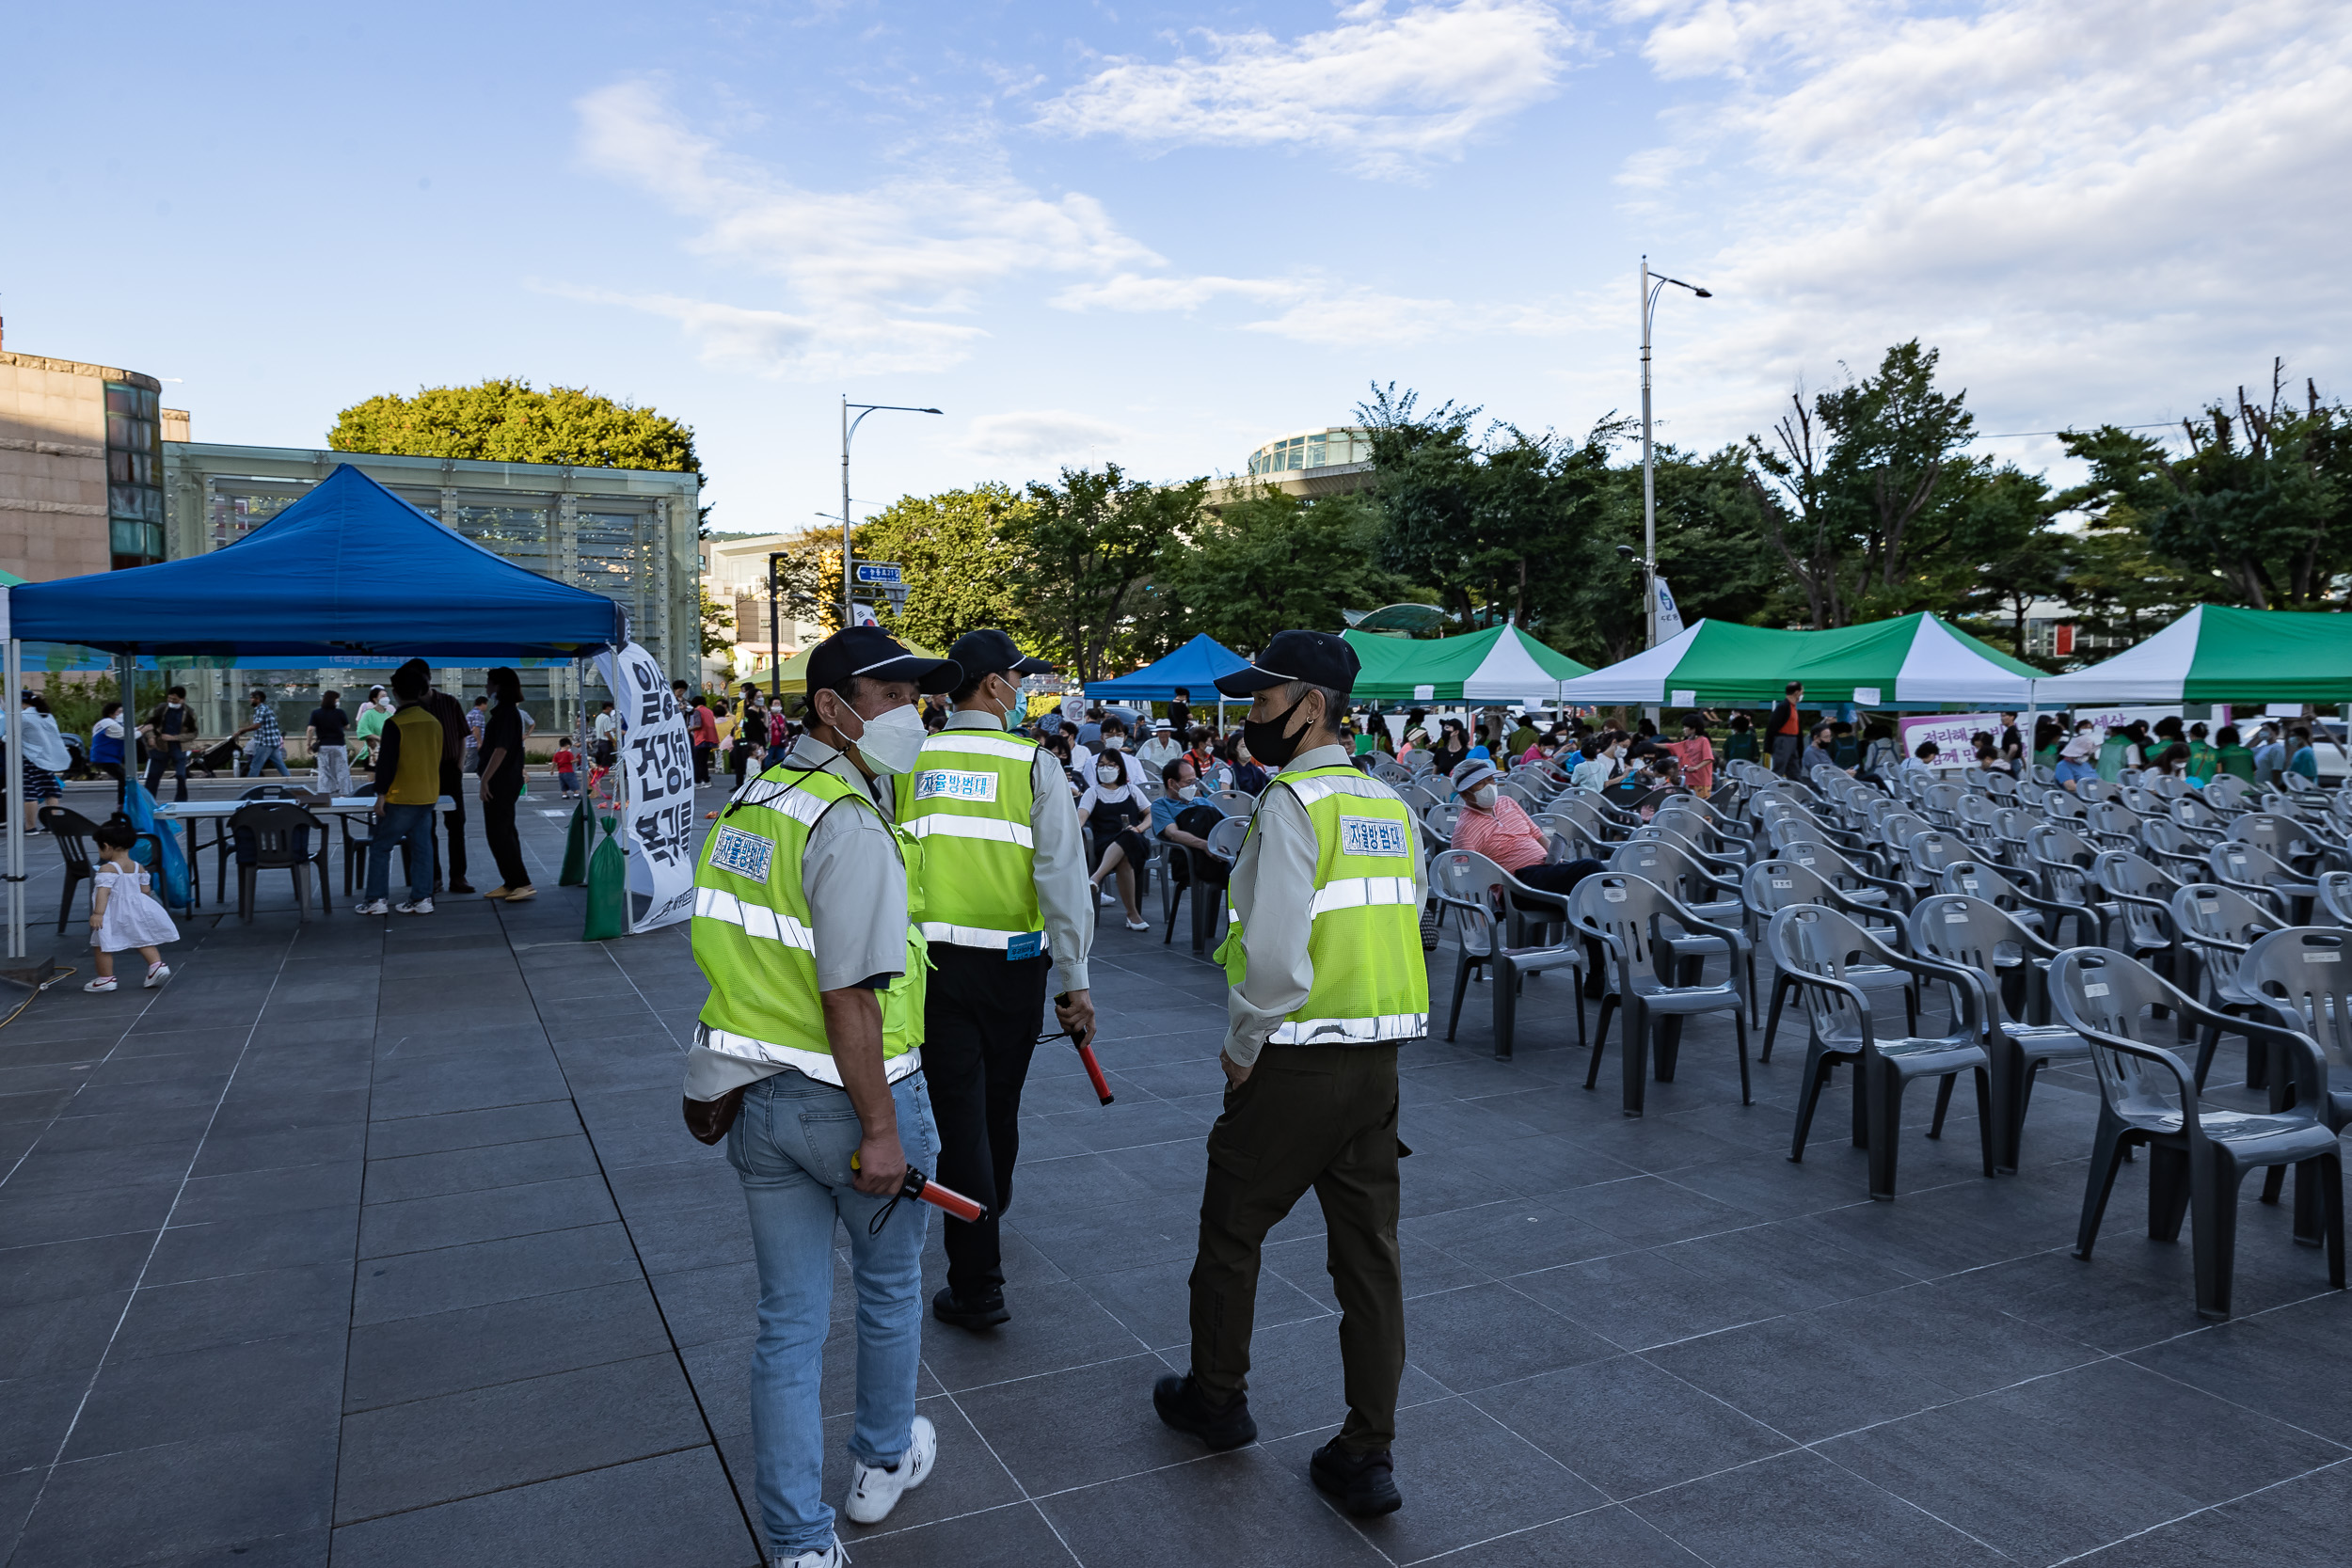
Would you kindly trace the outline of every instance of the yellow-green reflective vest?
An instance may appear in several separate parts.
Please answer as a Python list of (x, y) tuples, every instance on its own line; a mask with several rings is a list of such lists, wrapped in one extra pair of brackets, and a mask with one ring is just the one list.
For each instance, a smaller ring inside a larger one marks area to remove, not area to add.
[[(1313, 977), (1309, 997), (1274, 1031), (1271, 1045), (1362, 1044), (1422, 1037), (1427, 1032), (1428, 990), (1413, 872), (1413, 823), (1408, 808), (1390, 787), (1344, 765), (1279, 775), (1267, 788), (1287, 788), (1306, 808), (1319, 841), (1309, 946)], [(1231, 931), (1219, 953), (1231, 983), (1238, 987), (1248, 974), (1242, 917), (1232, 911)]]
[(928, 941), (997, 951), (1018, 958), (1043, 953), (1042, 922), (1032, 873), (1034, 847), (1031, 816), (1035, 742), (1009, 735), (978, 730), (949, 729), (933, 734), (925, 740), (915, 770), (893, 780), (899, 829), (921, 844), (924, 889), (923, 931)]
[[(843, 1082), (830, 1052), (814, 958), (815, 936), (801, 871), (810, 832), (828, 809), (880, 811), (863, 792), (827, 772), (779, 766), (769, 770), (735, 797), (706, 842), (695, 881), (695, 906), (691, 927), (692, 953), (712, 989), (701, 1014), (701, 1044), (723, 1054), (788, 1067), (823, 1083)], [(893, 830), (906, 879), (911, 917), (904, 973), (880, 994), (886, 1076), (892, 1083), (920, 1068), (928, 944), (912, 918), (919, 910), (921, 847)]]

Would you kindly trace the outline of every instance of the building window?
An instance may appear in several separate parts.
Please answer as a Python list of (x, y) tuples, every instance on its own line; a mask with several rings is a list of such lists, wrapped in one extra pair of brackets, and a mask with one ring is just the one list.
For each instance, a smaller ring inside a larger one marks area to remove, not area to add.
[(119, 569), (161, 562), (165, 555), (161, 439), (156, 393), (123, 383), (108, 382), (104, 386), (110, 550), (112, 567)]

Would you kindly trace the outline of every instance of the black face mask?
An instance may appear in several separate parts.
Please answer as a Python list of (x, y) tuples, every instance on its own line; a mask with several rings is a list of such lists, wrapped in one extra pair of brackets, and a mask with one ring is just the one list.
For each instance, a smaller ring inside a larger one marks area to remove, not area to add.
[(1305, 726), (1299, 735), (1288, 735), (1283, 732), (1304, 700), (1303, 695), (1275, 719), (1267, 721), (1244, 721), (1243, 739), (1253, 759), (1271, 766), (1278, 771), (1291, 761), (1298, 752)]

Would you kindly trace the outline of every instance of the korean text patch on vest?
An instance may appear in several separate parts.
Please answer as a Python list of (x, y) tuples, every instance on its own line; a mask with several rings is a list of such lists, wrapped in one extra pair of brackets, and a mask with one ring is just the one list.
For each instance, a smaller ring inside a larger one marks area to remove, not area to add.
[(708, 863), (714, 867), (762, 884), (769, 880), (774, 851), (773, 841), (731, 826), (721, 826)]
[(1410, 855), (1405, 825), (1395, 820), (1348, 816), (1340, 817), (1342, 853), (1345, 855), (1406, 858)]
[(998, 777), (993, 771), (971, 771), (953, 769), (925, 769), (917, 774), (914, 797), (918, 801), (936, 799), (993, 804), (997, 799)]

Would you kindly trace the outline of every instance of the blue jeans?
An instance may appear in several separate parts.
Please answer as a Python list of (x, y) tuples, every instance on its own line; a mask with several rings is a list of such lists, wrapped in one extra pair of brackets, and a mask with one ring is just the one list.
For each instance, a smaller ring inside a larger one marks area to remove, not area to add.
[[(847, 1092), (787, 1069), (750, 1085), (726, 1143), (727, 1157), (741, 1178), (751, 1222), (760, 1290), (750, 1380), (757, 1498), (771, 1550), (787, 1556), (824, 1547), (834, 1539), (834, 1511), (822, 1500), (821, 1354), (830, 1323), (836, 1224), (849, 1234), (857, 1300), (856, 1409), (848, 1451), (866, 1465), (894, 1466), (910, 1448), (922, 1329), (921, 1270), (929, 1207), (915, 1200), (900, 1200), (877, 1236), (868, 1226), (893, 1201), (855, 1191), (850, 1163), (863, 1132)], [(892, 1085), (899, 1141), (909, 1165), (931, 1171), (935, 1142), (928, 1095), (919, 1070)]]
[(275, 766), (281, 777), (290, 776), (285, 761), (283, 743), (266, 748), (257, 744), (249, 748), (245, 766), (239, 775), (259, 777), (265, 767)]
[(373, 824), (368, 868), (363, 897), (369, 903), (387, 897), (391, 858), (396, 847), (407, 845), (411, 898), (419, 901), (430, 897), (435, 863), (433, 804), (386, 804)]

